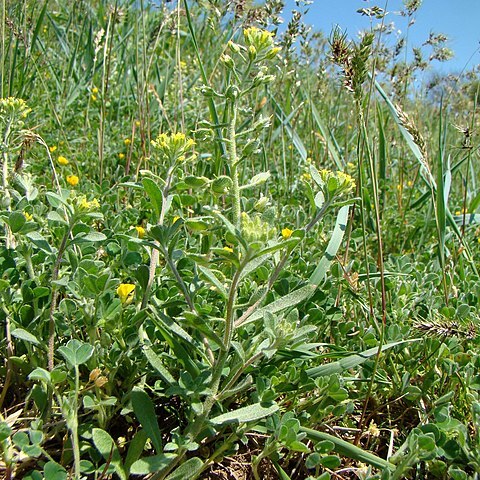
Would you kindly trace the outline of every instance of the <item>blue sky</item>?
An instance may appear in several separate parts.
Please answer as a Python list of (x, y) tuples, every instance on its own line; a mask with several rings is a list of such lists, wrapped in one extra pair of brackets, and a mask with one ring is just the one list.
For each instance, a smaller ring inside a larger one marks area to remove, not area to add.
[[(466, 65), (468, 70), (480, 63), (480, 0), (423, 0), (422, 7), (415, 13), (416, 21), (414, 25), (410, 27), (408, 38), (410, 55), (412, 46), (419, 46), (428, 38), (431, 31), (445, 34), (450, 38), (447, 46), (455, 52), (455, 57), (451, 60), (442, 64), (436, 61), (433, 65), (438, 69), (446, 73), (450, 71), (460, 73)], [(334, 26), (338, 25), (347, 32), (350, 38), (355, 38), (359, 30), (369, 28), (370, 24), (370, 19), (355, 12), (360, 8), (371, 7), (375, 5), (385, 9), (386, 0), (313, 0), (305, 21), (317, 30), (321, 30), (328, 35)], [(403, 4), (402, 0), (388, 0), (386, 11), (392, 12), (386, 18), (385, 22), (389, 23), (393, 21), (398, 29), (405, 33), (407, 29), (407, 19), (395, 13), (402, 9)], [(295, 4), (295, 0), (286, 0), (286, 5), (284, 18), (288, 21), (292, 9), (299, 9)]]

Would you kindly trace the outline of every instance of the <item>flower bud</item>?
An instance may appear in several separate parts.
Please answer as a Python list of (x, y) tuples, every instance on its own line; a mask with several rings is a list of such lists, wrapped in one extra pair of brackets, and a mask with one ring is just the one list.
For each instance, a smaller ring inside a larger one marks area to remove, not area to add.
[(248, 48), (248, 52), (249, 58), (251, 61), (254, 61), (257, 55), (257, 51), (254, 45), (250, 45)]
[(223, 54), (220, 58), (221, 62), (229, 69), (233, 69), (235, 68), (235, 64), (232, 58), (227, 54)]

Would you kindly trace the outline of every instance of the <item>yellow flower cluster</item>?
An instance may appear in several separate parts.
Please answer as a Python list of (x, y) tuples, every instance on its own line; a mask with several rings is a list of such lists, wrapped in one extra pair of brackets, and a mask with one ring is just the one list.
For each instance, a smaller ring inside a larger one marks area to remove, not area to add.
[(95, 197), (92, 201), (87, 201), (85, 196), (82, 196), (78, 198), (78, 206), (79, 210), (84, 211), (90, 211), (95, 210), (100, 208), (100, 205), (97, 199)]
[(324, 185), (324, 193), (326, 197), (331, 197), (340, 195), (349, 192), (355, 188), (355, 181), (350, 175), (340, 171), (334, 172), (324, 169), (319, 171), (319, 173)]
[[(173, 163), (178, 162), (185, 162), (187, 151), (195, 146), (194, 140), (186, 137), (184, 133), (178, 133), (166, 134), (164, 133), (160, 134), (156, 139), (152, 141), (152, 146), (158, 150)], [(189, 158), (192, 159), (193, 155)]]
[(244, 33), (245, 43), (248, 49), (249, 57), (253, 59), (258, 55), (262, 55), (266, 58), (274, 58), (280, 50), (280, 48), (274, 46), (273, 33), (256, 27), (251, 27), (244, 29)]
[(14, 119), (15, 117), (20, 118), (25, 118), (31, 110), (23, 99), (21, 99), (14, 97), (9, 97), (5, 98), (0, 98), (0, 117), (9, 117)]

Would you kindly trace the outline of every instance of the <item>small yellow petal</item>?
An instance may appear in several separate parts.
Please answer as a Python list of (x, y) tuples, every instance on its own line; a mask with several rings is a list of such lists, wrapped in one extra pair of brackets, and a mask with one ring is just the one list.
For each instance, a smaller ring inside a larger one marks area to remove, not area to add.
[(60, 165), (64, 166), (69, 164), (69, 162), (67, 158), (63, 156), (59, 156), (57, 160)]
[(284, 228), (283, 230), (282, 228), (281, 234), (284, 240), (290, 238), (293, 232), (294, 231), (288, 228)]
[(141, 226), (135, 226), (135, 228), (137, 232), (138, 236), (140, 239), (144, 237), (145, 235), (145, 228), (144, 228)]
[(118, 287), (116, 292), (124, 306), (129, 305), (133, 300), (135, 286), (134, 284), (122, 283)]

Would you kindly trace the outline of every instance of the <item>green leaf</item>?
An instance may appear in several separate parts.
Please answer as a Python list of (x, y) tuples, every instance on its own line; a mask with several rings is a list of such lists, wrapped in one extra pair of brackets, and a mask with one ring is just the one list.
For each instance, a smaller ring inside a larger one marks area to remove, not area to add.
[(137, 475), (145, 475), (149, 473), (157, 472), (167, 467), (176, 456), (177, 455), (168, 453), (143, 458), (136, 461), (132, 464), (130, 470), (130, 474)]
[(51, 377), (50, 372), (42, 368), (38, 367), (32, 371), (28, 376), (29, 379), (35, 381), (42, 381), (48, 384), (52, 383), (51, 382)]
[(44, 475), (45, 479), (52, 480), (67, 480), (67, 472), (62, 466), (57, 463), (53, 461), (48, 461), (44, 467)]
[(139, 459), (144, 449), (146, 443), (148, 439), (148, 434), (142, 429), (137, 431), (129, 445), (126, 457), (124, 466), (127, 476), (129, 475), (131, 467), (135, 461)]
[(50, 204), (53, 208), (57, 208), (63, 205), (63, 206), (67, 207), (71, 212), (71, 207), (66, 200), (69, 196), (71, 192), (64, 190), (66, 197), (65, 199), (61, 196), (53, 192), (46, 192), (45, 196)]
[(163, 196), (161, 191), (157, 184), (153, 180), (149, 178), (143, 178), (142, 181), (143, 186), (151, 202), (156, 214), (157, 218), (159, 218), (162, 207), (163, 200)]
[(308, 281), (315, 285), (320, 285), (324, 278), (341, 244), (347, 224), (349, 211), (349, 206), (344, 206), (339, 210), (333, 233), (326, 250), (318, 265)]
[(174, 385), (175, 381), (174, 377), (170, 373), (164, 366), (162, 361), (160, 357), (154, 352), (150, 346), (144, 347), (144, 352), (147, 359), (152, 366), (159, 374), (162, 379), (169, 385)]
[(49, 220), (53, 222), (62, 223), (60, 224), (68, 225), (68, 223), (60, 214), (55, 211), (50, 211), (47, 215), (47, 220)]
[(304, 88), (303, 95), (308, 100), (311, 110), (312, 116), (315, 121), (320, 132), (326, 145), (326, 147), (338, 170), (343, 171), (345, 165), (342, 165), (340, 149), (338, 144), (330, 129), (322, 122), (320, 115), (315, 105), (315, 101), (313, 101), (309, 93)]
[(47, 287), (35, 287), (33, 290), (34, 297), (37, 298), (41, 298), (47, 296), (49, 296), (50, 292), (50, 289)]
[(197, 267), (199, 270), (212, 286), (214, 286), (221, 295), (226, 299), (228, 296), (227, 292), (224, 286), (221, 282), (216, 276), (213, 271), (205, 267), (198, 265)]
[(266, 312), (274, 314), (286, 309), (294, 306), (311, 297), (318, 286), (312, 284), (308, 284), (282, 297), (263, 307), (258, 309), (243, 322), (240, 324), (243, 325), (253, 322), (262, 318)]
[(92, 355), (94, 350), (93, 346), (75, 339), (73, 339), (68, 342), (66, 346), (61, 346), (58, 350), (60, 353), (71, 366), (78, 366), (82, 364), (87, 362)]
[(165, 480), (184, 480), (194, 478), (202, 471), (204, 464), (202, 460), (198, 457), (194, 457), (189, 459), (184, 463), (177, 468), (174, 472), (167, 476)]
[(260, 402), (252, 405), (235, 410), (218, 416), (211, 419), (211, 423), (215, 425), (224, 425), (234, 423), (245, 423), (258, 420), (266, 417), (278, 411), (279, 407), (275, 404), (264, 408)]
[(104, 241), (107, 239), (106, 235), (100, 232), (92, 231), (89, 232), (85, 234), (81, 233), (79, 234), (74, 238), (72, 243), (94, 242), (99, 242)]
[(6, 439), (12, 434), (12, 430), (9, 426), (5, 421), (1, 421), (0, 424), (0, 442), (2, 442)]
[(48, 253), (49, 253), (53, 252), (49, 244), (46, 240), (39, 232), (33, 231), (34, 232), (30, 232), (25, 235), (32, 243), (40, 249)]
[(96, 448), (100, 452), (104, 459), (114, 467), (116, 473), (121, 480), (126, 480), (127, 476), (121, 460), (121, 455), (114, 441), (110, 435), (102, 429), (94, 428), (92, 432), (92, 438)]
[(248, 187), (253, 186), (265, 183), (271, 176), (271, 174), (268, 170), (267, 172), (262, 172), (253, 176), (249, 181)]
[(131, 396), (132, 406), (135, 414), (140, 423), (150, 438), (157, 453), (161, 453), (163, 449), (162, 446), (162, 436), (159, 428), (154, 406), (153, 403), (147, 394), (141, 389), (136, 388), (132, 391)]
[(194, 232), (201, 232), (207, 230), (209, 226), (209, 223), (203, 220), (202, 220), (201, 216), (196, 218), (186, 219), (184, 223), (190, 229)]
[(15, 328), (11, 333), (12, 336), (33, 344), (38, 345), (40, 344), (40, 341), (32, 334), (25, 330), (21, 328)]
[(341, 460), (338, 456), (334, 455), (326, 455), (320, 459), (320, 465), (330, 469), (334, 469), (338, 468), (341, 464)]
[[(350, 355), (337, 361), (311, 368), (306, 370), (306, 374), (311, 378), (317, 378), (323, 376), (327, 376), (343, 372), (344, 371), (357, 366), (363, 363), (370, 358), (378, 353), (379, 347), (374, 347), (370, 349), (357, 354)], [(381, 347), (381, 352), (402, 344), (420, 341), (422, 339), (411, 339), (409, 340), (399, 341), (386, 344)]]
[(26, 222), (26, 218), (25, 218), (24, 214), (23, 214), (19, 212), (11, 212), (8, 219), (8, 223), (12, 232), (12, 233), (16, 233), (20, 231), (23, 226)]
[(193, 188), (199, 188), (203, 187), (209, 182), (208, 178), (205, 177), (187, 176), (184, 179), (184, 181), (188, 187)]
[(346, 457), (354, 459), (381, 469), (387, 468), (391, 470), (395, 469), (394, 465), (387, 461), (344, 440), (324, 432), (320, 432), (306, 427), (300, 427), (300, 432), (305, 433), (309, 439), (315, 442), (327, 441), (331, 441), (334, 445), (334, 450), (339, 454)]

